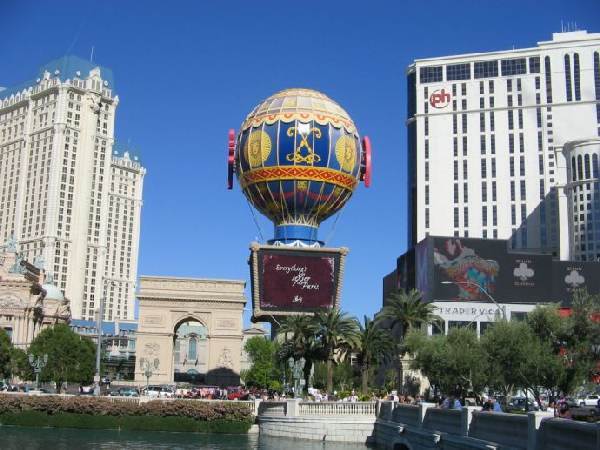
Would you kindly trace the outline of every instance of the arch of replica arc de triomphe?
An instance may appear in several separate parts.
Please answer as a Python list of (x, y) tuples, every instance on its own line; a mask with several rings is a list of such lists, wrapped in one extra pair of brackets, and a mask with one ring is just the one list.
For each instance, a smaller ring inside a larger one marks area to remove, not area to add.
[(137, 331), (135, 381), (141, 384), (146, 384), (145, 368), (150, 367), (152, 373), (148, 380), (150, 384), (170, 384), (174, 382), (174, 350), (176, 329), (180, 324), (190, 321), (198, 322), (207, 330), (202, 344), (203, 362), (201, 372), (207, 385), (215, 385), (226, 386), (239, 384), (241, 346), (242, 342), (243, 312), (246, 301), (244, 294), (245, 282), (236, 280), (203, 279), (156, 276), (142, 276), (140, 280), (139, 299), (139, 323)]

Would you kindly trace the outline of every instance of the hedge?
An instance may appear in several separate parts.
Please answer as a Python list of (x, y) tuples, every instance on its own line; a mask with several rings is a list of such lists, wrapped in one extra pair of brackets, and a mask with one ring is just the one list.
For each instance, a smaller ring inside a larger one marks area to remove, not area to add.
[(108, 399), (91, 397), (26, 396), (0, 395), (0, 424), (5, 425), (38, 426), (106, 429), (208, 432), (239, 433), (247, 432), (254, 420), (250, 408), (243, 404), (177, 400), (169, 401), (152, 401), (144, 403), (112, 402)]

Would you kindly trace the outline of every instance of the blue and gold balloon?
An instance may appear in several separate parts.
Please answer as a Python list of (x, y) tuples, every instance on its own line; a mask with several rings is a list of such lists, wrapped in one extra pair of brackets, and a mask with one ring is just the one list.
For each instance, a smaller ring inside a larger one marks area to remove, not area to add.
[(359, 181), (363, 180), (368, 187), (370, 183), (370, 146), (368, 138), (364, 138), (362, 144), (355, 126), (348, 114), (335, 102), (322, 93), (307, 89), (288, 89), (277, 93), (259, 104), (247, 117), (237, 135), (230, 131), (229, 166), (229, 189), (231, 186), (234, 171), (245, 195), (255, 208), (275, 223), (275, 242), (287, 244), (299, 243), (311, 245), (317, 242), (317, 231), (320, 223), (342, 208), (351, 196)]

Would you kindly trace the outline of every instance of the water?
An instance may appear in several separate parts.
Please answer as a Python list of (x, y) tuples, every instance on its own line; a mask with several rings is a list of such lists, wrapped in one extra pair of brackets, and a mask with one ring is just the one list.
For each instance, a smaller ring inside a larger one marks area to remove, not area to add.
[(300, 440), (260, 436), (256, 434), (242, 435), (156, 432), (148, 432), (54, 428), (39, 428), (0, 426), (0, 450), (64, 450), (83, 449), (87, 450), (110, 449), (145, 450), (149, 449), (170, 450), (208, 449), (213, 450), (366, 450), (366, 445)]

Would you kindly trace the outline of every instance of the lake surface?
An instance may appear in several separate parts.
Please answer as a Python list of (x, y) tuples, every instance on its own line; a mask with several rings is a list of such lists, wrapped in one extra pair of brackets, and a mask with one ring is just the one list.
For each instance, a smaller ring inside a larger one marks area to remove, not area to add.
[(148, 432), (54, 428), (39, 428), (0, 426), (0, 450), (61, 450), (84, 449), (88, 450), (105, 449), (145, 449), (183, 450), (194, 449), (227, 450), (366, 450), (366, 445), (298, 440), (260, 436), (257, 434), (237, 435), (187, 433)]

